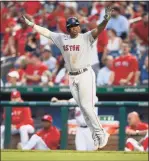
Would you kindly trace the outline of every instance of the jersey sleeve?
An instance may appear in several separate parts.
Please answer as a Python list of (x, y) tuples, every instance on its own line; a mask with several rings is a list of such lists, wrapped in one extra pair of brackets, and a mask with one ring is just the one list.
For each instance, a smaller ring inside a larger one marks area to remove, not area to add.
[(62, 34), (61, 33), (57, 33), (49, 31), (49, 33), (48, 38), (52, 40), (55, 45), (59, 48), (60, 48), (60, 39)]
[(23, 113), (22, 117), (22, 121), (18, 124), (17, 123), (16, 128), (19, 128), (24, 125), (28, 124), (33, 125), (33, 119), (32, 121), (31, 111), (29, 107), (24, 107), (26, 108), (22, 108)]
[(40, 136), (41, 138), (43, 131), (42, 130), (38, 130), (36, 133), (36, 135)]
[(93, 38), (91, 31), (89, 31), (83, 34), (85, 41), (87, 41), (90, 45), (94, 45), (92, 44), (97, 40)]
[(141, 129), (144, 130), (148, 130), (148, 124), (146, 123), (142, 123), (140, 126)]

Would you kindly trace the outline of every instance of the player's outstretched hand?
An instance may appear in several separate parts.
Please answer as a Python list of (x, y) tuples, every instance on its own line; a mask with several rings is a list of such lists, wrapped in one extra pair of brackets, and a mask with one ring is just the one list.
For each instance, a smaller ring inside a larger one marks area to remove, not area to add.
[(23, 15), (22, 14), (22, 18), (23, 22), (30, 26), (33, 26), (35, 24), (29, 20)]
[(113, 10), (112, 7), (108, 6), (110, 7), (106, 7), (105, 10), (105, 14), (104, 19), (107, 21), (109, 21), (111, 17), (111, 14)]

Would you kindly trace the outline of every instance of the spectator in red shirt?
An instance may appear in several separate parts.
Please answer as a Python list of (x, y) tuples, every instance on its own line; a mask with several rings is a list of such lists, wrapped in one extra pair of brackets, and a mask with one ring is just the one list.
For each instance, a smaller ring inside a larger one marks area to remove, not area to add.
[(24, 3), (22, 7), (24, 8), (26, 13), (30, 15), (34, 15), (37, 14), (42, 7), (41, 3), (38, 1), (28, 1)]
[(21, 144), (18, 145), (18, 149), (19, 148), (23, 150), (29, 150), (33, 149), (40, 150), (49, 150), (47, 149), (55, 150), (59, 147), (60, 139), (60, 131), (54, 126), (52, 124), (53, 121), (52, 116), (48, 115), (44, 115), (42, 118), (42, 123), (43, 129), (40, 130), (34, 134), (25, 146), (21, 146)]
[(128, 122), (128, 126), (126, 128), (126, 134), (131, 135), (146, 135), (146, 134), (148, 131), (148, 124), (141, 121), (138, 113), (134, 111), (134, 112), (129, 113), (128, 116), (127, 120)]
[(13, 39), (14, 28), (16, 25), (16, 21), (12, 14), (12, 12), (8, 12), (6, 8), (6, 11), (3, 7), (2, 13), (1, 20), (3, 23), (1, 23), (1, 29), (0, 29), (2, 33), (3, 37), (3, 41), (4, 40), (2, 44), (2, 48), (4, 55), (15, 55), (16, 53), (15, 45)]
[(141, 46), (142, 45), (148, 46), (149, 44), (149, 37), (148, 39), (149, 31), (149, 25), (148, 21), (149, 22), (148, 18), (149, 18), (147, 13), (144, 13), (142, 16), (142, 20), (138, 22), (134, 25), (133, 30), (137, 37), (139, 42), (140, 42)]
[(135, 83), (135, 76), (138, 71), (138, 62), (135, 56), (134, 56), (129, 53), (130, 49), (129, 44), (125, 42), (125, 43), (122, 44), (122, 55), (115, 59), (113, 64), (114, 78), (115, 76), (114, 81), (114, 85), (134, 85)]
[(65, 11), (65, 6), (63, 4), (59, 3), (58, 4), (54, 10), (54, 11), (49, 14), (47, 18), (48, 20), (48, 27), (51, 31), (55, 31), (57, 27), (57, 25), (59, 26), (62, 31), (66, 32), (66, 29), (64, 29), (64, 24), (66, 23), (62, 24), (62, 23), (66, 21), (65, 18), (64, 9)]
[(21, 29), (17, 30), (17, 31), (14, 37), (14, 41), (16, 42), (16, 46), (17, 54), (18, 56), (26, 54), (25, 53), (25, 45), (27, 40), (27, 36), (31, 31), (32, 33), (32, 28), (28, 27), (26, 24), (22, 23), (21, 24)]
[[(31, 116), (31, 111), (29, 107), (14, 107), (13, 106), (11, 116), (12, 114), (11, 134), (15, 134), (19, 133), (20, 135), (21, 144), (24, 145), (26, 144), (29, 139), (29, 134), (35, 133), (34, 132), (33, 120)], [(12, 91), (11, 94), (11, 101), (14, 102), (23, 102), (21, 95), (19, 91)], [(4, 147), (4, 135), (5, 127), (3, 124), (1, 127), (1, 149), (5, 148)], [(3, 116), (5, 120), (5, 112)]]
[(31, 55), (29, 59), (29, 61), (25, 70), (25, 76), (27, 85), (34, 85), (38, 84), (41, 80), (41, 78), (45, 71), (46, 72), (48, 69), (48, 67), (41, 62), (39, 58), (40, 54), (35, 52), (31, 53)]
[(100, 69), (101, 68), (104, 66), (103, 61), (104, 58), (103, 55), (106, 50), (106, 47), (108, 43), (108, 37), (107, 32), (105, 29), (104, 32), (103, 30), (99, 36), (98, 35), (97, 43), (98, 57), (100, 65)]

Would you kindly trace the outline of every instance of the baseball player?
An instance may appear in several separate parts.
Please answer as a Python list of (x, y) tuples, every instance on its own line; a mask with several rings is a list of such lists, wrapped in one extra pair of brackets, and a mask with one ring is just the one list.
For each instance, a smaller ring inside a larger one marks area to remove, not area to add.
[(69, 73), (69, 83), (71, 92), (74, 98), (78, 105), (81, 109), (87, 124), (92, 132), (92, 136), (94, 140), (95, 147), (98, 149), (98, 148), (102, 148), (107, 144), (108, 140), (109, 134), (105, 132), (105, 131), (101, 125), (93, 109), (94, 109), (95, 100), (96, 92), (95, 73), (93, 71), (91, 67), (91, 56), (92, 58), (91, 51), (92, 47), (98, 36), (105, 28), (107, 24), (111, 17), (112, 8), (108, 6), (105, 10), (105, 16), (103, 22), (100, 24), (94, 29), (90, 31), (83, 34), (80, 33), (81, 30), (79, 20), (75, 17), (71, 17), (67, 19), (66, 25), (68, 33), (69, 34), (57, 33), (52, 32), (45, 28), (37, 25), (30, 21), (24, 16), (22, 16), (23, 19), (25, 23), (32, 27), (35, 31), (48, 38), (52, 40), (57, 46), (60, 50), (64, 58), (66, 65), (66, 67)]
[[(81, 107), (75, 107), (74, 114), (74, 116), (76, 120), (78, 127), (76, 131), (75, 143), (76, 149), (76, 150), (81, 151), (91, 151), (96, 150), (94, 144), (94, 140), (93, 140), (91, 132), (85, 121), (84, 117), (80, 108)], [(65, 102), (76, 103), (76, 101), (72, 98), (68, 100), (60, 100), (55, 97), (54, 96), (51, 100), (51, 102)], [(98, 112), (98, 108), (94, 108), (94, 110), (97, 116)], [(96, 96), (96, 102), (98, 102), (98, 98)]]
[(139, 142), (132, 138), (128, 138), (126, 142), (125, 152), (126, 151), (148, 151), (148, 143), (149, 141), (148, 132), (147, 132), (144, 138), (142, 138)]
[[(76, 150), (81, 151), (91, 151), (96, 150), (94, 145), (94, 141), (92, 137), (91, 131), (90, 130), (86, 123), (85, 119), (84, 118), (81, 110), (80, 107), (76, 107), (75, 110), (75, 117), (78, 127), (76, 133), (75, 141), (76, 149)], [(96, 114), (97, 116), (98, 114), (98, 108), (95, 107), (94, 110)], [(69, 100), (69, 102), (73, 102), (76, 103), (74, 99), (73, 98)], [(96, 102), (98, 102), (98, 98), (96, 96)]]
[[(31, 111), (29, 107), (13, 107), (12, 110), (12, 114), (11, 112), (12, 117), (12, 121), (11, 130), (12, 135), (19, 133), (20, 135), (21, 144), (24, 145), (26, 144), (29, 139), (29, 134), (35, 133), (34, 132), (33, 120), (31, 116)], [(23, 102), (21, 95), (19, 91), (12, 91), (11, 94), (11, 101), (16, 102)], [(1, 149), (5, 148), (4, 147), (4, 135), (5, 127), (3, 124), (1, 127)], [(4, 120), (5, 118), (5, 112), (4, 114)]]
[(60, 141), (60, 132), (56, 127), (52, 125), (53, 120), (51, 115), (44, 115), (42, 118), (42, 124), (43, 128), (34, 134), (26, 144), (26, 145), (23, 146), (22, 144), (18, 144), (18, 149), (27, 150), (35, 149), (38, 150), (49, 150), (47, 149), (56, 150), (58, 148)]

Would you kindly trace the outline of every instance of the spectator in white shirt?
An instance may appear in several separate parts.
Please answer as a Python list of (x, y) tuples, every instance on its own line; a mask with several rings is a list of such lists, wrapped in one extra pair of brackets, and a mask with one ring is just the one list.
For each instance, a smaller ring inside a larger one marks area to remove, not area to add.
[(111, 70), (113, 63), (113, 57), (109, 55), (108, 57), (107, 55), (104, 61), (105, 63), (105, 67), (101, 68), (98, 73), (97, 78), (97, 86), (112, 85), (112, 84), (114, 80), (114, 74), (112, 70)]
[(124, 16), (120, 14), (120, 6), (117, 6), (113, 7), (114, 11), (112, 12), (112, 16), (108, 23), (106, 27), (108, 29), (114, 29), (116, 32), (117, 36), (122, 37), (120, 38), (125, 39), (127, 36), (129, 29), (129, 24), (128, 19)]
[(44, 47), (44, 51), (42, 55), (43, 61), (44, 64), (48, 67), (49, 71), (53, 72), (55, 70), (57, 61), (55, 57), (52, 56), (52, 54), (51, 49), (49, 45), (47, 45)]
[(121, 38), (116, 36), (116, 31), (114, 29), (110, 29), (109, 31), (108, 29), (108, 42), (107, 47), (104, 53), (103, 58), (103, 60), (105, 56), (106, 58), (106, 55), (110, 55), (114, 57), (112, 58), (115, 58), (119, 56), (120, 56), (120, 52), (122, 43), (122, 39)]

